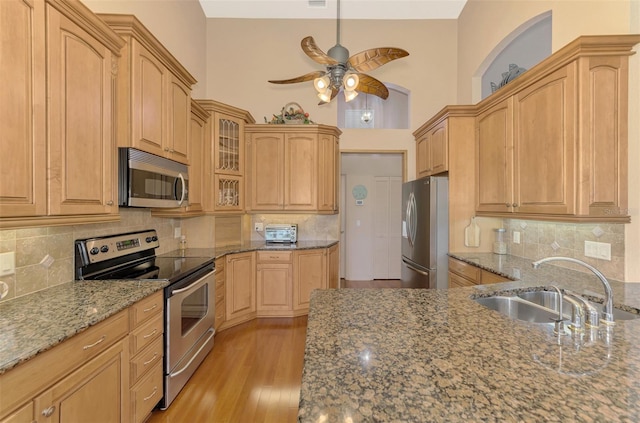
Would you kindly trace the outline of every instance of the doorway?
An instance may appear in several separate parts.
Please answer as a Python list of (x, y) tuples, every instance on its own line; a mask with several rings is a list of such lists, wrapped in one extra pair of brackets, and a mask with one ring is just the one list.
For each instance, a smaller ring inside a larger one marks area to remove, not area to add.
[(340, 216), (341, 234), (341, 277), (351, 281), (400, 279), (401, 247), (401, 192), (402, 184), (405, 179), (406, 151), (357, 151), (349, 152), (344, 150), (341, 154), (341, 212)]

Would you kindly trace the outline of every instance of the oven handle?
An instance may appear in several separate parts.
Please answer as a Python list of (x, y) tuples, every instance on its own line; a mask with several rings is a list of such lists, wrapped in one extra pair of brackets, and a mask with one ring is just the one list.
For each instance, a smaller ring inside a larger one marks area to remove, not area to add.
[(194, 287), (196, 285), (216, 271), (211, 271), (213, 272), (209, 272), (203, 276), (187, 286), (183, 288), (176, 289), (170, 292), (170, 296), (184, 292), (188, 291)]
[(172, 378), (177, 376), (184, 372), (190, 365), (198, 356), (202, 350), (206, 347), (208, 343), (214, 336), (215, 332), (213, 328), (209, 328), (207, 332), (205, 333), (211, 333), (204, 343), (201, 346), (198, 350), (185, 365), (179, 370), (169, 375)]

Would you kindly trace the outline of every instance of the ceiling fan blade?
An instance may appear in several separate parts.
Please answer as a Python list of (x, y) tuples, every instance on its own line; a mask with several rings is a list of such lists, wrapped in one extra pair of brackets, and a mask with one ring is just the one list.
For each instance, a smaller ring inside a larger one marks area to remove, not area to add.
[(312, 36), (306, 36), (301, 42), (301, 46), (306, 55), (316, 62), (320, 64), (327, 65), (333, 65), (338, 64), (338, 61), (328, 55), (320, 49), (317, 46)]
[(268, 83), (281, 84), (287, 84), (296, 83), (314, 80), (316, 78), (323, 77), (326, 73), (325, 71), (314, 71), (298, 77), (290, 79), (282, 80), (269, 80)]
[(393, 60), (408, 56), (408, 52), (402, 49), (391, 47), (385, 47), (383, 48), (376, 48), (363, 51), (353, 55), (349, 58), (348, 63), (352, 68), (359, 72), (367, 72), (377, 68)]
[(358, 73), (359, 81), (356, 91), (377, 96), (383, 99), (387, 99), (389, 95), (389, 92), (387, 88), (383, 83), (376, 79), (368, 75), (362, 73)]
[(339, 93), (340, 89), (338, 88), (332, 88), (332, 91), (330, 100), (328, 102), (322, 101), (321, 101), (317, 104), (320, 105), (326, 104), (332, 101), (336, 96)]

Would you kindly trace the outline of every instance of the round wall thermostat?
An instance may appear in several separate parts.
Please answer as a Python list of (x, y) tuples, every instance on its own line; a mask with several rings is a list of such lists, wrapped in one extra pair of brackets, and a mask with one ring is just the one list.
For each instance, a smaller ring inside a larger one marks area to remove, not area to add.
[(353, 197), (358, 200), (361, 200), (366, 198), (368, 193), (367, 188), (363, 185), (357, 185), (353, 187), (352, 192)]

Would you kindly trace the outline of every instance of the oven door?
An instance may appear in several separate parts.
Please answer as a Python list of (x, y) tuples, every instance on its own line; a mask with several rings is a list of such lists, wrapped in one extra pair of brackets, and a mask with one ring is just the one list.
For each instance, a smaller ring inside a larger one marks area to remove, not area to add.
[(166, 303), (166, 342), (165, 359), (166, 364), (165, 373), (170, 374), (180, 370), (175, 367), (184, 362), (183, 358), (189, 353), (195, 355), (198, 351), (192, 351), (195, 346), (202, 342), (201, 338), (209, 333), (212, 337), (215, 314), (215, 279), (213, 270), (203, 275), (191, 277), (186, 279), (167, 288)]

